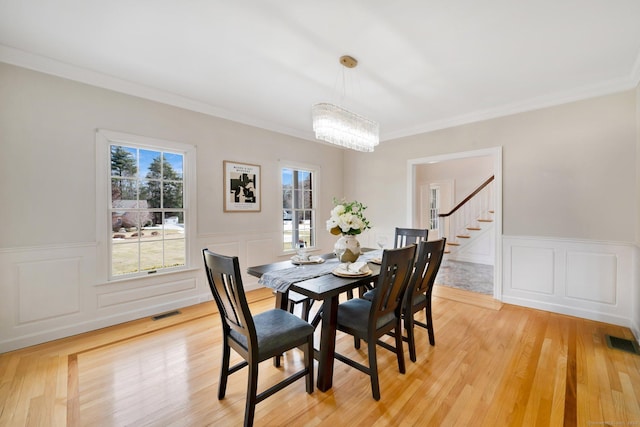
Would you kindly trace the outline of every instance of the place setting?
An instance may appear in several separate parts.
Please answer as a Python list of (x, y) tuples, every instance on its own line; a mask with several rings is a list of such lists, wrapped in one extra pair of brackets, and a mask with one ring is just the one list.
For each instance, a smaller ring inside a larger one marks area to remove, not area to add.
[(354, 262), (341, 263), (331, 272), (335, 275), (339, 277), (364, 277), (368, 276), (372, 274), (372, 270), (368, 266), (367, 261), (358, 261)]
[(310, 256), (307, 251), (307, 249), (304, 243), (300, 243), (296, 248), (296, 255), (292, 256), (291, 259), (292, 264), (299, 266), (314, 264), (321, 264), (325, 262), (325, 259), (319, 256)]

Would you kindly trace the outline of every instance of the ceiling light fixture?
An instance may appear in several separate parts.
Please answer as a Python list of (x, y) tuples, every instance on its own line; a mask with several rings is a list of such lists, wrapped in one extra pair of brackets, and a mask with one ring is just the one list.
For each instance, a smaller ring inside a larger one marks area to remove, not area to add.
[[(312, 106), (312, 112), (313, 128), (316, 138), (333, 144), (363, 152), (372, 152), (375, 146), (379, 144), (379, 123), (352, 112), (341, 107), (330, 103), (319, 103)], [(357, 60), (350, 56), (341, 56), (340, 63), (347, 68), (354, 68), (357, 64)]]

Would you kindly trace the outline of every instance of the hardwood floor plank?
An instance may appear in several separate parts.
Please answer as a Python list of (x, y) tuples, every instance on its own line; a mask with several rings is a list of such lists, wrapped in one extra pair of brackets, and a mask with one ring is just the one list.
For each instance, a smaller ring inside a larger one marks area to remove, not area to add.
[[(435, 346), (429, 346), (426, 330), (416, 328), (418, 362), (410, 362), (405, 347), (406, 375), (399, 374), (394, 354), (377, 347), (382, 400), (373, 401), (368, 376), (336, 360), (334, 386), (327, 394), (317, 390), (311, 395), (306, 394), (301, 380), (257, 405), (256, 426), (289, 426), (484, 425), (630, 425), (640, 422), (640, 356), (608, 348), (603, 335), (633, 337), (627, 328), (504, 304), (499, 310), (445, 298), (434, 297)], [(224, 401), (217, 400), (221, 346), (220, 323), (212, 302), (182, 309), (180, 315), (156, 321), (144, 319), (0, 355), (0, 426), (44, 425), (69, 426), (99, 425), (176, 426), (237, 425), (243, 420), (246, 389), (246, 371), (232, 375)], [(286, 373), (301, 366), (300, 351), (286, 353), (282, 369), (275, 368), (268, 360), (260, 366), (259, 389), (264, 389)], [(339, 352), (366, 361), (366, 343), (357, 351), (350, 336), (338, 334), (336, 346)], [(268, 289), (250, 294), (253, 313), (272, 308), (275, 300)]]

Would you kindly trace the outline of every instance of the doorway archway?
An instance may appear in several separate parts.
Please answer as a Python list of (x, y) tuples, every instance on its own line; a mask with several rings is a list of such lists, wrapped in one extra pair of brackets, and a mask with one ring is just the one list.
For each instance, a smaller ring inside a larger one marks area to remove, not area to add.
[(408, 160), (407, 193), (407, 224), (419, 225), (421, 211), (420, 183), (416, 181), (417, 169), (422, 165), (444, 163), (455, 160), (482, 157), (490, 157), (492, 161), (493, 174), (495, 178), (495, 186), (493, 194), (494, 220), (493, 238), (495, 246), (494, 256), (493, 299), (501, 300), (502, 282), (502, 146), (485, 149), (432, 156)]

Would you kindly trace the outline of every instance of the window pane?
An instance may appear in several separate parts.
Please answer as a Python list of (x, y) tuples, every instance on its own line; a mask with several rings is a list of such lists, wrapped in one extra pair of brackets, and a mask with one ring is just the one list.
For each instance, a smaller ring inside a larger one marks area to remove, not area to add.
[(163, 179), (170, 180), (183, 180), (183, 156), (179, 154), (168, 153), (164, 153), (163, 174)]
[(141, 199), (140, 208), (161, 208), (161, 201), (162, 196), (161, 187), (161, 181), (155, 180), (151, 181), (141, 181), (140, 198)]
[(163, 262), (163, 241), (145, 241), (140, 243), (140, 271), (156, 270), (164, 267)]
[(183, 184), (179, 182), (165, 182), (163, 185), (163, 202), (162, 207), (166, 209), (173, 208), (183, 208)]
[(139, 247), (136, 241), (132, 242), (127, 239), (114, 239), (112, 247), (112, 275), (115, 276), (139, 272), (138, 267)]
[(139, 152), (140, 160), (139, 158), (140, 168), (140, 177), (150, 179), (160, 179), (162, 176), (162, 164), (161, 159), (162, 157), (160, 152), (140, 149)]
[(121, 204), (113, 203), (112, 207), (124, 207), (133, 208), (137, 207), (137, 181), (129, 179), (111, 178), (111, 194), (112, 202), (125, 200), (135, 202), (132, 204)]
[(135, 148), (113, 145), (110, 147), (111, 153), (111, 176), (128, 177), (137, 177), (137, 151)]
[[(112, 231), (117, 232), (122, 232), (122, 229), (128, 233), (134, 233), (140, 230), (141, 227), (150, 223), (151, 223), (153, 218), (150, 212), (142, 211), (144, 212), (136, 211), (126, 210), (116, 210), (112, 211)], [(134, 237), (138, 237), (128, 234), (126, 238)]]
[(181, 266), (185, 265), (186, 261), (185, 252), (186, 254), (186, 242), (184, 237), (178, 237), (178, 235), (174, 235), (174, 236), (165, 240), (165, 262), (165, 267), (172, 267)]

